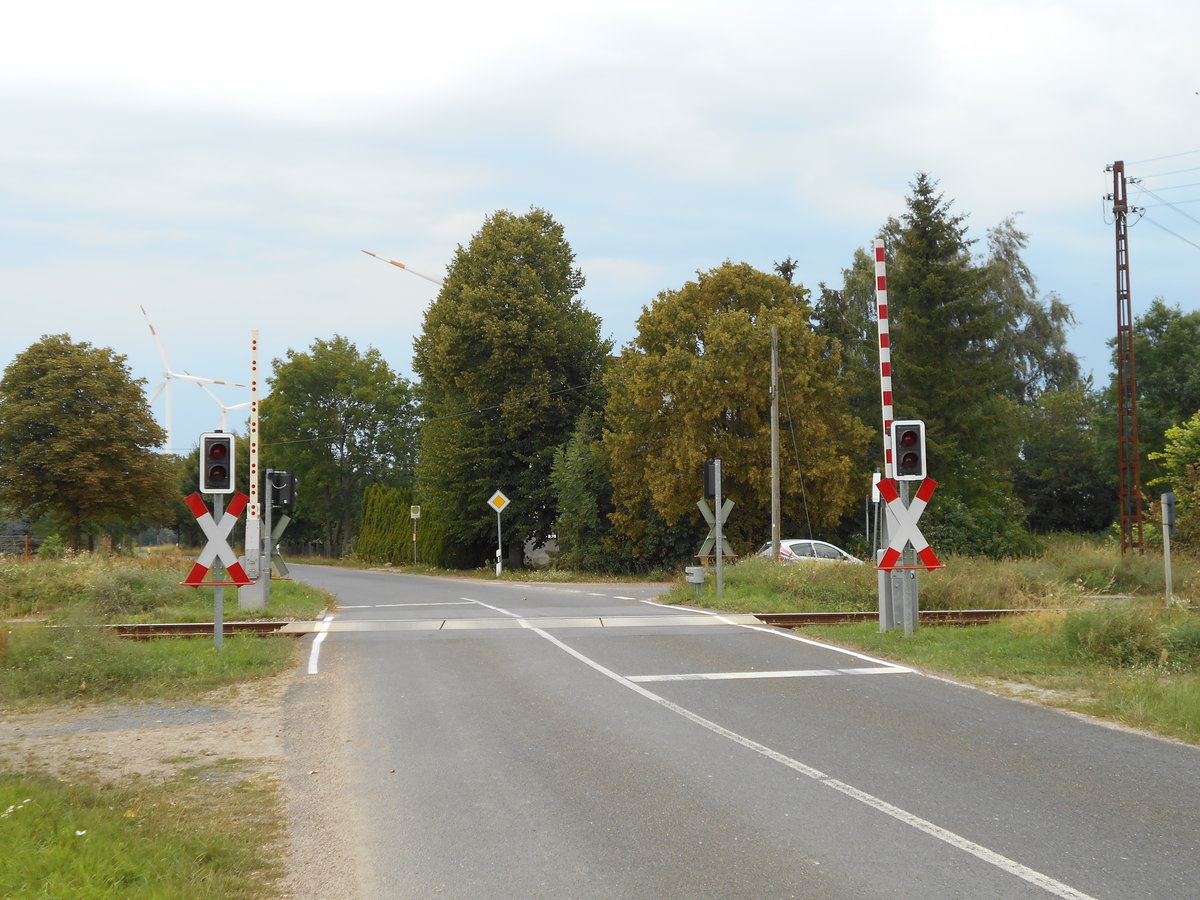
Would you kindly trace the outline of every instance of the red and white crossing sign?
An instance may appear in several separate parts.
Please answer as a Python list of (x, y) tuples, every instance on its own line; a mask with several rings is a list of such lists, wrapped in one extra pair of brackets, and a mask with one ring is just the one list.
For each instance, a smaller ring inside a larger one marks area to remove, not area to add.
[(215, 521), (201, 495), (193, 492), (185, 501), (208, 540), (191, 571), (182, 584), (196, 587), (205, 583), (203, 579), (214, 561), (219, 558), (234, 584), (241, 586), (252, 584), (228, 541), (228, 537), (249, 500), (248, 496), (239, 492), (232, 497), (228, 507), (219, 522)]
[[(930, 478), (925, 478), (911, 503), (906, 507), (900, 498), (896, 481), (888, 476), (878, 481), (878, 488), (891, 516), (892, 526), (889, 531), (889, 545), (876, 568), (888, 571), (898, 568), (921, 568), (930, 569), (944, 567), (922, 534), (917, 524), (938, 483)], [(911, 543), (922, 565), (914, 567), (899, 566), (899, 561), (903, 551)]]

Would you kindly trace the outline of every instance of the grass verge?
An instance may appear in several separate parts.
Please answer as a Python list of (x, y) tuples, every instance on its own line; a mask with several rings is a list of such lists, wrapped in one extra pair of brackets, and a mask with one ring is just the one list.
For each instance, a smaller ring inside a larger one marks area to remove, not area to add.
[(803, 635), (925, 670), (930, 670), (1001, 693), (1110, 720), (1200, 746), (1200, 676), (1193, 663), (1160, 655), (1161, 661), (1121, 666), (1081, 650), (1068, 636), (1068, 617), (1062, 614), (1032, 613), (1026, 617), (971, 627), (923, 627), (907, 638), (900, 630), (880, 634), (875, 624), (805, 627)]
[[(126, 788), (89, 783), (69, 784), (49, 776), (0, 771), (0, 829), (8, 849), (0, 857), (0, 896), (29, 899), (70, 897), (105, 898), (263, 898), (277, 895), (271, 885), (280, 872), (276, 845), (280, 836), (280, 810), (274, 784), (234, 760), (188, 768), (169, 781)], [(213, 780), (221, 782), (220, 789), (210, 789)]]
[(33, 625), (17, 625), (9, 633), (7, 651), (0, 659), (0, 707), (19, 708), (75, 701), (176, 699), (195, 695), (220, 686), (280, 673), (294, 664), (295, 644), (293, 637), (240, 635), (226, 637), (223, 649), (217, 652), (211, 640), (196, 638), (166, 638), (147, 641), (124, 640), (103, 629), (80, 627), (49, 629)]

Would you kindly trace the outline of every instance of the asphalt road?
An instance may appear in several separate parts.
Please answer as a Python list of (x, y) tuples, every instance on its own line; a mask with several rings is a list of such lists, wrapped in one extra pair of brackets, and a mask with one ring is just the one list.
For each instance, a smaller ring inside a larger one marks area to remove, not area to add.
[(307, 638), (306, 670), (289, 696), (289, 780), (313, 788), (298, 818), (335, 835), (312, 856), (315, 874), (321, 853), (345, 856), (343, 896), (368, 898), (789, 898), (855, 900), (910, 898), (1197, 898), (1200, 892), (1200, 751), (986, 693), (809, 641), (796, 634), (653, 603), (654, 585), (557, 586), (433, 578), (295, 566), (296, 577), (337, 593), (342, 606), (321, 638)]

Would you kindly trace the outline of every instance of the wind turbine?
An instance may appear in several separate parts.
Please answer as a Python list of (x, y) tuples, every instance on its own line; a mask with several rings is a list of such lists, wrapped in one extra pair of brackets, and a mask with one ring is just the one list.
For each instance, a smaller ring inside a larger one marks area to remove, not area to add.
[(225, 405), (220, 399), (205, 383), (197, 382), (200, 389), (211, 397), (221, 410), (220, 422), (217, 430), (222, 431), (227, 431), (227, 412), (249, 407), (252, 403), (248, 401), (229, 406)]
[(173, 380), (187, 381), (201, 385), (216, 384), (245, 387), (240, 384), (195, 376), (185, 373), (177, 373), (173, 371), (164, 345), (152, 324), (143, 306), (140, 306), (151, 334), (159, 351), (164, 366), (163, 379), (155, 389), (149, 399), (151, 405), (165, 390), (165, 423), (167, 435), (167, 449), (169, 453), (174, 446), (172, 428), (172, 395), (171, 384)]
[(420, 272), (402, 263), (382, 257), (370, 251), (363, 250), (362, 252), (379, 260), (410, 272), (435, 284), (440, 286), (444, 283), (440, 280)]

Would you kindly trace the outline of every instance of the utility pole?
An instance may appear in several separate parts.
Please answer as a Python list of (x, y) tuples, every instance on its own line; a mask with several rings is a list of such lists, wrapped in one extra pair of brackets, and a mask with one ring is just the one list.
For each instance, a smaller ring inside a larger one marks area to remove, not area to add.
[(1144, 553), (1137, 408), (1137, 394), (1129, 271), (1128, 240), (1128, 211), (1127, 184), (1123, 161), (1116, 161), (1105, 170), (1113, 172), (1113, 192), (1107, 199), (1112, 200), (1115, 223), (1116, 250), (1117, 328), (1116, 346), (1117, 364), (1119, 506), (1122, 554), (1132, 548)]
[(779, 448), (779, 402), (778, 379), (778, 325), (771, 325), (771, 332), (771, 508), (771, 532), (772, 558), (776, 563), (780, 563), (781, 522), (780, 495)]

